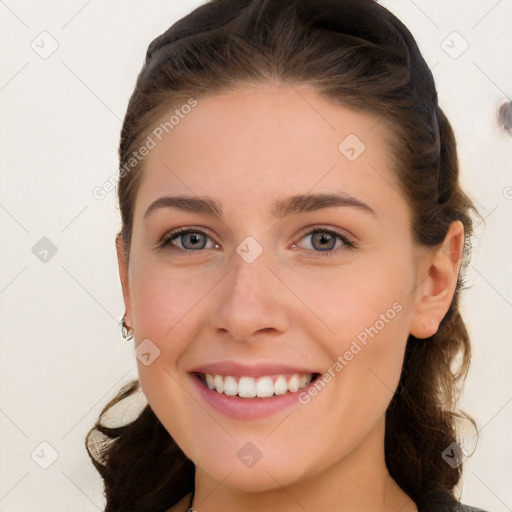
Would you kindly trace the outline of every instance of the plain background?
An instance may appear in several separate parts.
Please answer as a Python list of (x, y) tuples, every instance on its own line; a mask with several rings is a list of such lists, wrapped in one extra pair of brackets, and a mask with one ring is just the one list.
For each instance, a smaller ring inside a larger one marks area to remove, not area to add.
[[(0, 269), (1, 344), (0, 375), (0, 512), (92, 511), (103, 510), (102, 482), (84, 450), (84, 438), (104, 406), (123, 384), (137, 376), (132, 344), (122, 342), (119, 325), (124, 310), (113, 241), (121, 223), (114, 190), (98, 201), (91, 192), (116, 173), (119, 136), (122, 120), (149, 42), (181, 17), (203, 2), (198, 0), (113, 2), (103, 0), (47, 2), (0, 0), (0, 38), (2, 46), (0, 74), (1, 148), (0, 226), (2, 235)], [(475, 452), (465, 465), (462, 501), (495, 512), (512, 511), (512, 430), (511, 349), (512, 271), (510, 266), (512, 203), (512, 137), (497, 125), (497, 107), (512, 96), (511, 0), (388, 0), (380, 2), (395, 13), (413, 33), (435, 78), (441, 107), (451, 122), (457, 138), (463, 183), (487, 220), (477, 228), (462, 308), (473, 342), (473, 362), (460, 406), (475, 418), (482, 432)]]

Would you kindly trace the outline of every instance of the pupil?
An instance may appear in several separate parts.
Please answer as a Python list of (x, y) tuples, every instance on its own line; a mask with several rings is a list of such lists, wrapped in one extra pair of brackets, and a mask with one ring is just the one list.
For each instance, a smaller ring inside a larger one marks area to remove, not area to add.
[(189, 241), (191, 241), (191, 245), (195, 247), (196, 247), (198, 242), (200, 242), (200, 239), (201, 235), (197, 234), (188, 234), (184, 236), (187, 237), (189, 237)]
[(332, 235), (324, 233), (317, 233), (313, 235), (313, 237), (317, 242), (319, 238), (320, 240), (324, 250), (332, 250), (332, 247), (328, 248), (325, 247), (325, 242), (329, 243), (329, 238), (331, 239), (331, 243), (334, 239)]

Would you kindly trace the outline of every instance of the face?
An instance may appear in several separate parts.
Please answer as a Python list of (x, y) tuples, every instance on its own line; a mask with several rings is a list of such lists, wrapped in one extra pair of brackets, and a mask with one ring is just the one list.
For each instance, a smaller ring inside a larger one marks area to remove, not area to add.
[[(246, 89), (202, 100), (163, 137), (144, 160), (144, 176), (136, 197), (129, 265), (124, 268), (127, 323), (134, 327), (140, 384), (154, 412), (190, 460), (218, 482), (229, 476), (231, 484), (250, 491), (266, 489), (312, 476), (346, 459), (381, 423), (400, 376), (406, 341), (417, 319), (416, 306), (424, 254), (412, 241), (410, 213), (390, 164), (384, 123), (373, 117), (330, 102), (312, 89), (282, 87), (270, 89)], [(152, 204), (161, 198), (178, 196), (210, 200), (219, 212), (168, 200)], [(274, 397), (239, 397), (228, 393), (263, 394), (270, 389)], [(297, 384), (306, 385), (312, 373), (320, 377), (295, 392)], [(212, 380), (226, 391), (211, 390)], [(202, 373), (212, 375), (205, 384), (200, 379)]]

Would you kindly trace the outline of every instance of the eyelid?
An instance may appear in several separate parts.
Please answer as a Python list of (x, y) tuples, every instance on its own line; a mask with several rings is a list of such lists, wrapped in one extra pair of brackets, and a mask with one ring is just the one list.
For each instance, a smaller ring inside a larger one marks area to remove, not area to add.
[(157, 244), (157, 249), (165, 251), (177, 252), (191, 256), (196, 252), (201, 253), (206, 249), (191, 250), (193, 249), (182, 249), (181, 247), (177, 247), (172, 243), (177, 239), (181, 236), (189, 233), (199, 233), (203, 235), (213, 243), (215, 247), (213, 249), (219, 248), (220, 244), (209, 232), (206, 228), (197, 228), (193, 226), (181, 226), (167, 231)]
[(207, 235), (213, 239), (213, 238), (208, 229), (203, 227), (193, 226), (194, 225), (188, 226), (180, 226), (167, 231), (164, 234), (160, 239), (160, 242), (164, 242), (176, 236), (176, 235), (188, 232), (193, 232), (202, 233)]
[(306, 236), (315, 232), (329, 232), (335, 235), (345, 238), (356, 245), (358, 239), (347, 230), (343, 230), (334, 226), (318, 224), (313, 224), (305, 227), (299, 236), (298, 240)]
[(357, 248), (359, 244), (352, 235), (348, 235), (340, 231), (339, 228), (335, 228), (330, 226), (324, 226), (315, 224), (306, 228), (295, 240), (292, 244), (294, 246), (304, 238), (307, 236), (317, 233), (328, 233), (337, 239), (341, 240), (343, 245), (340, 249), (332, 249), (324, 251), (307, 250), (307, 252), (313, 253), (314, 257), (336, 255), (341, 252), (345, 252), (348, 250)]

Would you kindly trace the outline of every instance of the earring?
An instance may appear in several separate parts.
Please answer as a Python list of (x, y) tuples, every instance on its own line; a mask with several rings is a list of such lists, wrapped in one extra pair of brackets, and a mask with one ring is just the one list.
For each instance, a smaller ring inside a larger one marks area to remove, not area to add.
[(121, 323), (122, 331), (122, 336), (125, 341), (129, 341), (133, 339), (133, 329), (126, 324), (124, 316)]

